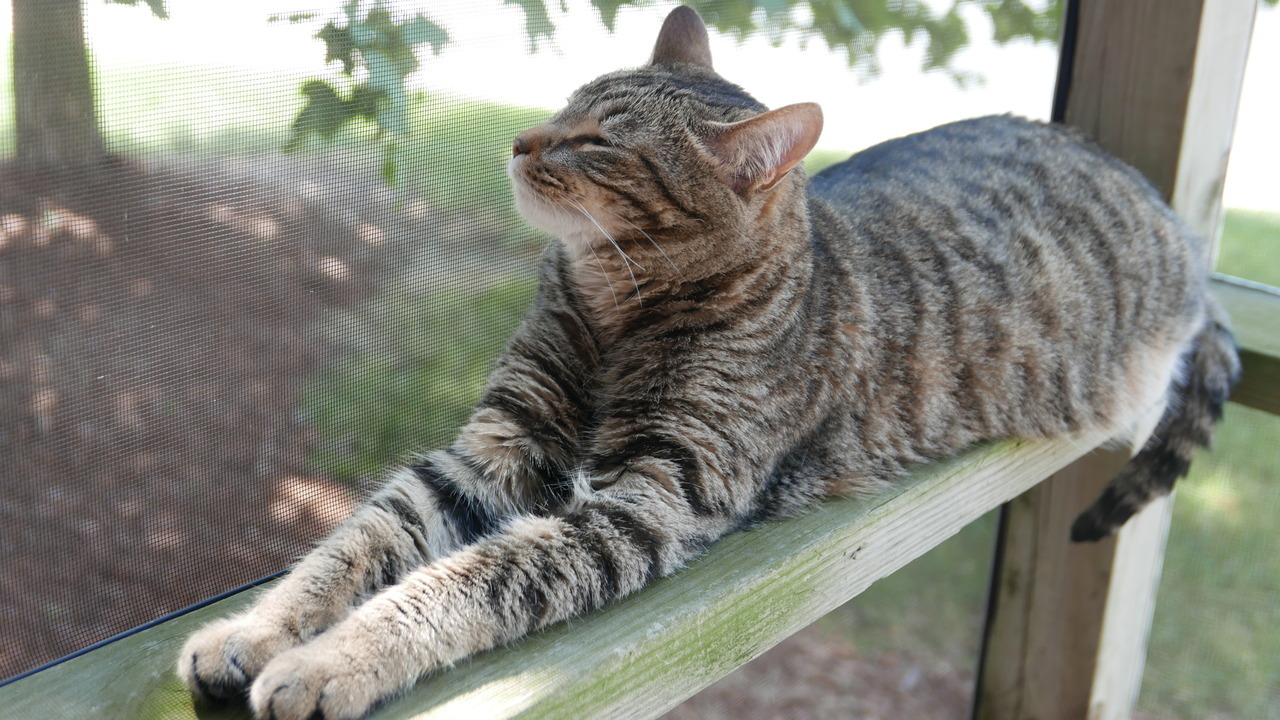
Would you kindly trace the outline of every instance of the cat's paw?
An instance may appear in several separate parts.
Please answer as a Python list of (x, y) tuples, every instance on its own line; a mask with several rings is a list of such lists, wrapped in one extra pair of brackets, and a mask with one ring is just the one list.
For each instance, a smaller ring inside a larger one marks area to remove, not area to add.
[(379, 667), (377, 661), (361, 657), (336, 643), (326, 643), (323, 637), (313, 642), (283, 653), (270, 661), (250, 690), (250, 705), (256, 717), (262, 720), (355, 720), (364, 716), (377, 705), (403, 689), (396, 683), (388, 683), (386, 669)]
[(248, 616), (240, 616), (216, 621), (193, 634), (185, 644), (179, 657), (178, 673), (195, 695), (203, 700), (225, 700), (244, 695), (253, 680), (273, 657), (297, 644), (296, 638), (276, 625)]

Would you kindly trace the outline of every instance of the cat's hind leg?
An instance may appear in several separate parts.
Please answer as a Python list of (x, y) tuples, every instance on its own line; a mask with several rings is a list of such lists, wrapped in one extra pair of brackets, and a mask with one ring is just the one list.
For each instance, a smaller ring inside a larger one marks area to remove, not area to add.
[(309, 640), (344, 618), (354, 606), (457, 544), (455, 532), (440, 519), (433, 494), (407, 470), (390, 478), (384, 487), (320, 544), (246, 612), (210, 624), (190, 637), (179, 656), (178, 673), (195, 694), (203, 699), (228, 699), (244, 694), (255, 677), (275, 655)]
[(1107, 537), (1152, 500), (1170, 492), (1176, 480), (1186, 474), (1195, 451), (1210, 444), (1214, 429), (1232, 388), (1239, 380), (1241, 367), (1225, 313), (1214, 301), (1209, 300), (1207, 318), (1177, 361), (1184, 364), (1183, 372), (1170, 372), (1171, 380), (1166, 391), (1167, 405), (1162, 417), (1146, 444), (1106, 487), (1102, 495), (1075, 520), (1071, 532), (1072, 540), (1077, 542), (1094, 541)]

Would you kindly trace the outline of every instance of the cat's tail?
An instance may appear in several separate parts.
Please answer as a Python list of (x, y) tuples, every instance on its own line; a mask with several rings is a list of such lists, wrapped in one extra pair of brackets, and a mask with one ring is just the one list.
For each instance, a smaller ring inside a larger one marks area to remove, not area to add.
[(1236, 347), (1225, 314), (1213, 299), (1208, 298), (1209, 310), (1204, 326), (1194, 340), (1188, 355), (1185, 375), (1170, 387), (1169, 403), (1151, 440), (1109, 483), (1100, 497), (1074, 521), (1070, 537), (1074, 542), (1097, 541), (1111, 534), (1153, 499), (1170, 492), (1176, 479), (1187, 473), (1192, 456), (1198, 447), (1209, 447), (1216, 424), (1231, 390), (1240, 378), (1241, 369)]

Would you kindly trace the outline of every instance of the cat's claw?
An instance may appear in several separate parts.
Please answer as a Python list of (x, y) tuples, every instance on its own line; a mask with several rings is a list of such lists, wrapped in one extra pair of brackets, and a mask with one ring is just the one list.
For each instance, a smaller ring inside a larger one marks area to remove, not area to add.
[(179, 656), (178, 673), (197, 697), (205, 701), (232, 699), (245, 694), (254, 678), (274, 656), (297, 644), (289, 634), (274, 626), (247, 616), (239, 616), (213, 623), (196, 633), (188, 640)]
[(270, 662), (250, 690), (250, 706), (258, 720), (358, 720), (391, 694), (382, 688), (377, 671), (338, 649), (317, 646), (324, 643), (314, 643), (282, 653)]

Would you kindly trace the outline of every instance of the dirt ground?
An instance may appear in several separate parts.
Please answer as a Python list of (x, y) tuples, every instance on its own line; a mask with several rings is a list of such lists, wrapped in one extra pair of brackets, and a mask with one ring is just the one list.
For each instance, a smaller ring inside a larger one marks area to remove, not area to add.
[(369, 291), (384, 231), (370, 219), (337, 213), (333, 207), (256, 178), (212, 168), (167, 168), (118, 162), (88, 180), (28, 175), (0, 166), (0, 458), (0, 560), (0, 678), (9, 676), (277, 570), (288, 564), (351, 506), (349, 490), (312, 473), (304, 462), (313, 440), (292, 415), (301, 387), (327, 349), (318, 325), (326, 310), (353, 302)]
[(798, 632), (768, 652), (665, 714), (662, 720), (822, 720), (835, 719), (872, 720), (961, 720), (968, 719), (972, 693), (972, 673), (951, 668), (933, 658), (918, 658), (905, 655), (881, 655), (873, 658), (860, 654), (853, 643), (812, 626)]

